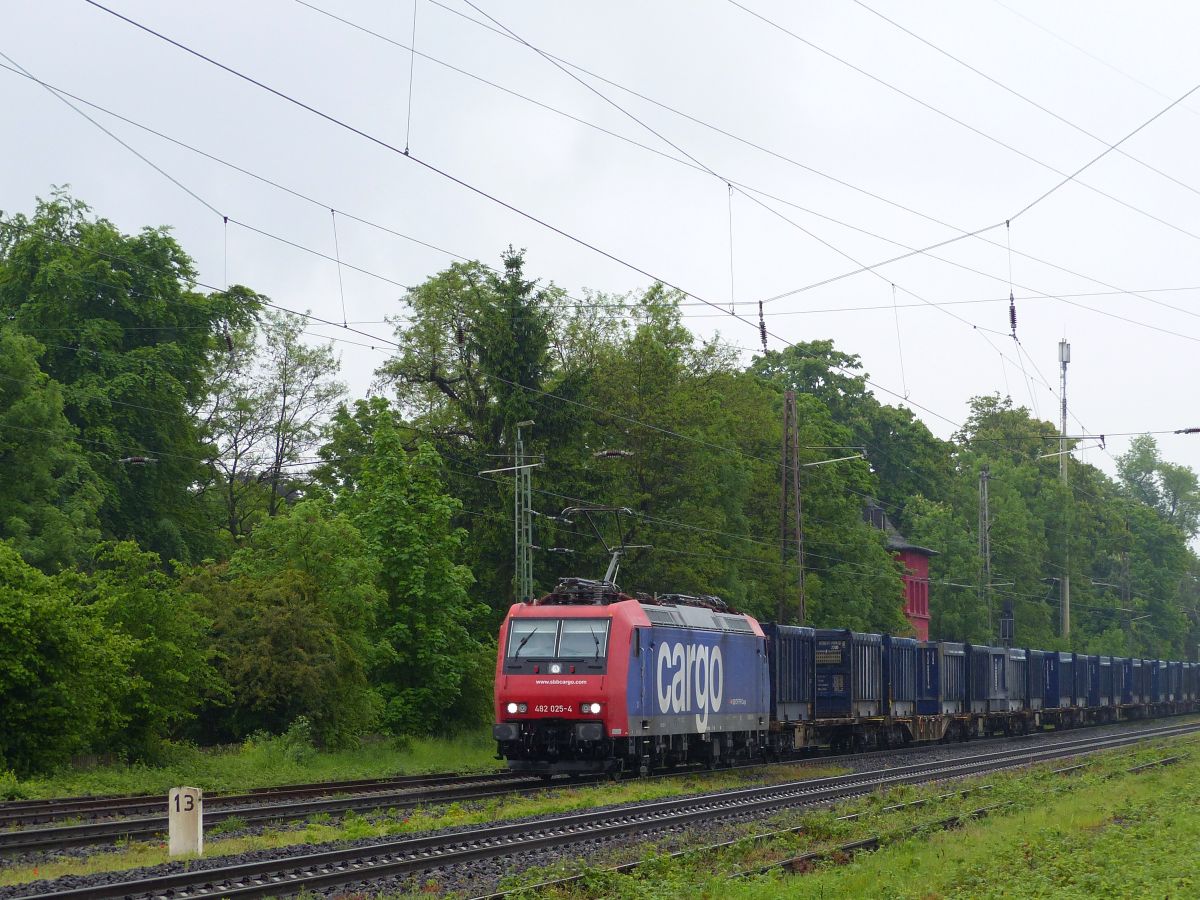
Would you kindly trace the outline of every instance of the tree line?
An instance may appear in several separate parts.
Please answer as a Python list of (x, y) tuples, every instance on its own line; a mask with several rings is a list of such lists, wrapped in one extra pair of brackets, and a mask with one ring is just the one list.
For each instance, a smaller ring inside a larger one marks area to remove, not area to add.
[[(479, 474), (511, 460), (515, 424), (526, 421), (527, 452), (534, 455), (535, 581), (541, 591), (565, 575), (600, 576), (607, 562), (603, 543), (629, 542), (619, 581), (630, 590), (715, 594), (763, 619), (794, 617), (800, 569), (778, 534), (783, 395), (796, 391), (802, 462), (862, 454), (862, 458), (802, 469), (808, 623), (904, 633), (901, 569), (862, 510), (875, 502), (911, 542), (933, 549), (930, 595), (932, 637), (994, 641), (998, 607), (1013, 604), (1019, 644), (1057, 648), (1057, 578), (1072, 575), (1073, 647), (1098, 652), (1186, 657), (1200, 635), (1200, 566), (1189, 544), (1200, 526), (1200, 491), (1192, 470), (1163, 461), (1151, 436), (1138, 437), (1117, 463), (1117, 479), (1072, 458), (1067, 488), (1057, 478), (1057, 430), (1005, 396), (976, 396), (951, 440), (938, 439), (907, 407), (882, 404), (870, 391), (859, 358), (819, 339), (758, 355), (747, 365), (724, 339), (700, 340), (683, 325), (680, 296), (658, 284), (632, 294), (575, 296), (527, 275), (524, 253), (509, 249), (496, 266), (457, 262), (409, 291), (370, 396), (352, 399), (340, 379), (336, 348), (307, 338), (305, 317), (245, 286), (199, 291), (193, 261), (165, 227), (127, 234), (61, 191), (27, 215), (0, 215), (0, 768), (43, 769), (85, 752), (146, 758), (169, 741), (229, 742), (307, 718), (321, 744), (342, 746), (367, 733), (419, 734), (473, 727), (489, 718), (495, 630), (513, 596), (512, 483), (505, 474)], [(989, 469), (993, 586), (984, 585), (978, 545), (978, 478)], [(560, 516), (564, 507), (615, 506), (630, 510), (617, 522)]]

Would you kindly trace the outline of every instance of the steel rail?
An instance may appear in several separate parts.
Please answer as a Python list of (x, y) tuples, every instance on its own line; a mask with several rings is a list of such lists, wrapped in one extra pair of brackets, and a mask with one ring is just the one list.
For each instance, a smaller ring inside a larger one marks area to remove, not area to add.
[(869, 772), (649, 802), (616, 810), (573, 813), (532, 822), (485, 826), (451, 834), (387, 841), (363, 847), (338, 849), (188, 872), (180, 872), (115, 883), (33, 894), (28, 897), (92, 900), (150, 897), (251, 897), (272, 896), (402, 874), (586, 840), (643, 832), (719, 817), (761, 812), (795, 805), (825, 802), (861, 794), (884, 786), (964, 776), (1119, 747), (1152, 739), (1200, 732), (1200, 724), (1188, 724), (1063, 742), (1040, 748), (1012, 748), (949, 761), (937, 761)]
[[(206, 828), (232, 820), (247, 825), (305, 820), (319, 814), (369, 811), (379, 809), (411, 809), (425, 804), (470, 801), (509, 795), (536, 793), (546, 789), (547, 785), (539, 778), (527, 776), (523, 778), (494, 779), (482, 786), (475, 782), (439, 787), (387, 791), (265, 805), (222, 807), (212, 811), (204, 809), (204, 821)], [(164, 812), (157, 815), (78, 824), (0, 831), (0, 856), (33, 850), (72, 847), (125, 839), (150, 838), (167, 833), (168, 816)], [(166, 801), (160, 797), (154, 807), (159, 810), (165, 810)]]
[[(261, 800), (296, 799), (351, 793), (383, 792), (403, 787), (412, 788), (438, 785), (465, 784), (486, 781), (519, 780), (530, 777), (498, 768), (495, 772), (466, 775), (458, 773), (438, 773), (378, 778), (291, 784), (260, 788), (238, 792), (208, 792), (204, 798), (206, 806), (223, 805), (242, 805)], [(165, 807), (165, 794), (150, 794), (106, 796), (79, 796), (0, 802), (0, 827), (22, 824), (33, 824), (82, 815), (109, 816), (155, 812)]]

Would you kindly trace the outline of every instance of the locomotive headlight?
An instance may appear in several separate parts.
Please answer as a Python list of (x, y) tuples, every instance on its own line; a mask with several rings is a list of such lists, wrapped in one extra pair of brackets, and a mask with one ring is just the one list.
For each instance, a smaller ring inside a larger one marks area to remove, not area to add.
[(551, 674), (560, 674), (562, 670), (561, 664), (555, 663), (550, 666), (549, 670)]
[(519, 705), (515, 702), (509, 702), (506, 707), (507, 712), (510, 714), (516, 714), (519, 709)]
[(597, 702), (581, 704), (581, 711), (585, 714), (599, 714), (601, 711), (601, 704)]
[(526, 703), (520, 703), (518, 706), (518, 713), (526, 713), (528, 708)]

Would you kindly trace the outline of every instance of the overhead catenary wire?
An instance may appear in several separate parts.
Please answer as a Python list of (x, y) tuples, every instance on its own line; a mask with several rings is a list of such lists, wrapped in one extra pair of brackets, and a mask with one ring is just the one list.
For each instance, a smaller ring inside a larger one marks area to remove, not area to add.
[[(732, 5), (793, 39), (930, 111), (991, 142), (1047, 170), (1062, 176), (1063, 180), (1010, 218), (1016, 218), (1072, 180), (1081, 186), (1126, 208), (1196, 240), (1200, 240), (1200, 235), (1138, 207), (1090, 184), (1077, 180), (1077, 176), (1109, 152), (1111, 147), (1074, 172), (1068, 173), (951, 114), (903, 89), (842, 58), (776, 21), (746, 6), (737, 0), (726, 0)], [(1200, 88), (1199, 84), (1119, 142), (1123, 142)]]
[[(721, 305), (680, 287), (671, 281), (655, 275), (639, 265), (628, 261), (533, 214), (411, 153), (407, 154), (389, 142), (247, 75), (94, 0), (83, 0), (88, 4), (197, 58), (255, 86), (273, 95), (401, 157), (568, 240), (605, 258), (682, 294), (691, 296), (721, 311)], [(911, 405), (953, 425), (955, 421), (909, 399)], [(903, 400), (903, 395), (869, 380), (870, 386)], [(732, 318), (754, 327), (751, 321), (734, 313), (728, 313)], [(790, 347), (792, 342), (771, 334)]]
[[(989, 82), (1002, 90), (1019, 99), (1074, 130), (1102, 144), (1110, 144), (1105, 139), (988, 74), (889, 17), (862, 0), (852, 0), (860, 7), (938, 53)], [(1195, 194), (1200, 195), (1200, 190), (1176, 177), (1120, 148), (1125, 138), (1115, 144), (1111, 145), (1106, 153), (1114, 150), (1122, 156), (1169, 181)]]
[[(975, 238), (995, 244), (983, 235), (999, 226), (1000, 222), (974, 231), (968, 231), (879, 194), (865, 189), (776, 151), (726, 130), (568, 60), (543, 51), (544, 55), (549, 56), (568, 67), (682, 118), (820, 177), (905, 212), (958, 232), (957, 237), (921, 249), (909, 247), (910, 253), (873, 264), (874, 268), (918, 254), (924, 254), (935, 260), (964, 268), (970, 271), (978, 271), (928, 252), (966, 238)], [(663, 156), (661, 152), (572, 115), (480, 78), (492, 86), (619, 139), (635, 145), (644, 150)], [(366, 27), (324, 10), (305, 0), (294, 0), (299, 4), (379, 39), (409, 50), (404, 44)], [(514, 42), (514, 37), (488, 23), (473, 18), (436, 0), (430, 0), (431, 4), (470, 23)], [(731, 179), (731, 183), (745, 191), (755, 192), (864, 233), (871, 233), (775, 196)], [(1106, 282), (1017, 250), (1022, 257), (1110, 288), (1115, 287)], [(765, 302), (787, 296), (857, 274), (867, 269), (861, 268), (809, 286), (769, 298)], [(1120, 290), (1119, 291), (1188, 315), (1200, 316), (1200, 313), (1167, 304), (1145, 296), (1143, 292)], [(693, 164), (666, 154), (667, 159), (687, 165)], [(1056, 295), (1040, 293), (1036, 296), (1056, 299)], [(1077, 308), (1093, 311), (1088, 307), (1076, 304)], [(470, 77), (479, 78), (471, 73), (461, 72)], [(877, 235), (871, 235), (884, 240), (890, 240)]]
[[(203, 156), (209, 159), (262, 182), (319, 206), (326, 206), (323, 202), (294, 190), (258, 174), (245, 169), (172, 137), (112, 111), (60, 88), (49, 84), (38, 79), (26, 72), (20, 72), (7, 66), (0, 65), (0, 67), (29, 78), (47, 88), (83, 103), (129, 124), (170, 142)], [(343, 210), (338, 210), (341, 215), (405, 240), (436, 250), (457, 259), (466, 260), (464, 256), (426, 242), (364, 218), (348, 213)], [(768, 193), (762, 192), (758, 189), (745, 185), (741, 185), (742, 189), (760, 193), (764, 196), (803, 210), (808, 213), (819, 217), (828, 219), (836, 223), (879, 239), (905, 246), (893, 240), (863, 229), (813, 211)], [(989, 277), (994, 277), (973, 267), (967, 266), (952, 260), (945, 259), (928, 252), (932, 247), (941, 246), (948, 242), (944, 242), (924, 248), (916, 249), (910, 248), (911, 252), (874, 265), (877, 266), (913, 255), (923, 253), (932, 259)], [(1135, 291), (1119, 289), (1110, 292), (1114, 294), (1128, 294), (1185, 314), (1196, 316), (1200, 316), (1200, 314), (1184, 308), (1175, 306), (1144, 295), (1152, 291)], [(1025, 253), (1018, 253), (1032, 260), (1073, 275), (1093, 281), (1098, 284), (1109, 286), (1108, 283), (1085, 274), (1076, 272), (1043, 259), (1037, 258)], [(803, 288), (793, 290), (769, 299), (778, 299), (834, 281), (867, 270), (865, 266), (853, 271)], [(1191, 340), (1195, 339), (1175, 332), (1137, 320), (1125, 319), (1121, 317), (1117, 317), (1136, 326)], [(313, 253), (319, 256), (323, 255), (311, 248), (289, 241), (271, 233), (258, 229), (259, 233), (275, 240), (279, 240), (305, 252)], [(1082, 304), (1071, 303), (1071, 305), (1089, 312), (1101, 315), (1112, 315)], [(783, 312), (769, 312), (764, 315), (788, 315), (805, 314), (806, 310), (795, 310)], [(1062, 295), (1053, 295), (1042, 292), (1038, 292), (1035, 296), (1040, 298), (1060, 300)], [(986, 241), (987, 239), (982, 237), (982, 232), (989, 229), (983, 229), (979, 231), (968, 233), (964, 232), (960, 237), (979, 237)], [(302, 0), (295, 1), (314, 9), (318, 9)], [(1076, 294), (1070, 296), (1098, 296), (1095, 294)], [(592, 124), (574, 117), (570, 117), (584, 124)], [(936, 304), (930, 301), (925, 301), (932, 305), (951, 305), (948, 303)], [(382, 278), (376, 273), (368, 273), (371, 277)], [(643, 145), (637, 144), (644, 149), (653, 150)], [(918, 215), (924, 215), (912, 210), (907, 210)], [(225, 225), (228, 226), (228, 217), (225, 217)], [(249, 228), (245, 223), (235, 223)], [(716, 316), (723, 315), (723, 313), (710, 314)], [(952, 228), (955, 227), (944, 223), (940, 223)], [(762, 330), (761, 323), (762, 316), (760, 316), (760, 330)], [(932, 221), (939, 221), (927, 216)], [(362, 27), (350, 23), (346, 23), (358, 27)], [(887, 202), (886, 198), (878, 198)], [(395, 283), (393, 279), (383, 279), (391, 281)], [(619, 135), (612, 135), (616, 137), (623, 137)], [(761, 307), (762, 301), (757, 303)], [(676, 157), (668, 157), (674, 160)], [(474, 22), (475, 20), (467, 19)]]

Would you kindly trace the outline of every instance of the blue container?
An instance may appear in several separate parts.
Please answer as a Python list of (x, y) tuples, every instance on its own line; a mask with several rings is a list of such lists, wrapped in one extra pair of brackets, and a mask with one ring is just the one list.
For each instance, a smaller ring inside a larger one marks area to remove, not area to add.
[(1182, 662), (1176, 661), (1171, 661), (1167, 663), (1167, 672), (1168, 676), (1167, 685), (1167, 695), (1165, 699), (1170, 702), (1174, 702), (1182, 699), (1183, 688), (1182, 679)]
[(1069, 709), (1075, 705), (1074, 698), (1075, 683), (1074, 679), (1075, 665), (1075, 656), (1071, 652), (1047, 652), (1045, 659), (1045, 709)]
[[(1092, 706), (1092, 673), (1093, 667), (1091, 662), (1092, 658), (1085, 653), (1075, 653), (1075, 684), (1074, 688), (1075, 706), (1083, 708)], [(1099, 687), (1099, 675), (1097, 671), (1097, 690)]]
[(1018, 711), (1027, 708), (1028, 702), (1028, 662), (1026, 650), (1017, 648), (1007, 648), (1005, 655), (1005, 669), (1007, 689), (1007, 702), (1006, 709), (1010, 711)]
[(1138, 704), (1142, 702), (1142, 691), (1141, 687), (1142, 675), (1142, 660), (1138, 658), (1124, 658), (1121, 662), (1124, 673), (1124, 681), (1121, 694), (1121, 703), (1125, 705)]
[(766, 636), (770, 678), (770, 703), (774, 719), (782, 722), (811, 720), (813, 713), (813, 648), (814, 630), (808, 627), (764, 624), (762, 628)]
[(1113, 696), (1114, 676), (1112, 662), (1112, 658), (1107, 656), (1096, 657), (1097, 665), (1096, 681), (1097, 699), (1096, 705), (1103, 707), (1111, 706), (1113, 702)]
[(1006, 648), (1000, 647), (992, 647), (979, 645), (968, 645), (970, 688), (970, 708), (972, 712), (979, 714), (1007, 710), (1008, 697)]
[(966, 673), (966, 653), (964, 644), (945, 642), (922, 642), (917, 649), (917, 706), (919, 715), (961, 715), (967, 710)]
[(883, 635), (884, 674), (885, 678), (884, 691), (886, 702), (885, 714), (895, 717), (911, 717), (916, 712), (917, 650), (917, 643), (916, 639)]
[(817, 719), (857, 718), (882, 715), (883, 681), (882, 636), (878, 634), (859, 633), (848, 630), (820, 629), (814, 633), (814, 714)]
[(1125, 692), (1125, 680), (1126, 676), (1125, 659), (1121, 657), (1111, 657), (1111, 669), (1113, 682), (1111, 696), (1111, 705), (1115, 706), (1119, 706), (1123, 703), (1123, 699)]
[(1045, 659), (1048, 654), (1044, 651), (1031, 649), (1026, 651), (1027, 657), (1027, 686), (1028, 696), (1027, 701), (1029, 709), (1037, 710), (1043, 708), (1045, 704)]
[(1150, 660), (1150, 681), (1149, 702), (1154, 703), (1162, 703), (1165, 690), (1166, 673), (1165, 669), (1166, 663), (1162, 660)]

